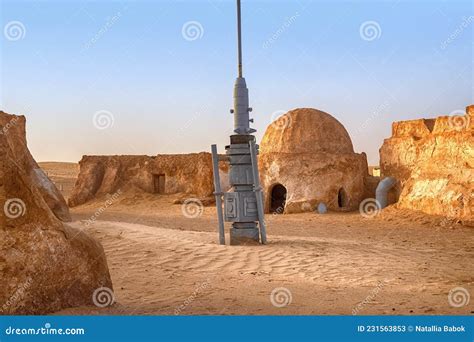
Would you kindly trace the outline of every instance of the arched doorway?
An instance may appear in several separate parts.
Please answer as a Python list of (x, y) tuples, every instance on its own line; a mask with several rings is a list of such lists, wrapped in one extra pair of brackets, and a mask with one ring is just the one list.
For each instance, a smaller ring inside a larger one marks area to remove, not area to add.
[(272, 187), (272, 188), (270, 196), (271, 198), (270, 207), (270, 211), (271, 213), (282, 214), (284, 211), (284, 209), (286, 201), (287, 192), (286, 188), (282, 185), (281, 184), (277, 184)]
[(340, 208), (344, 208), (348, 206), (348, 197), (346, 191), (342, 188), (340, 188), (338, 192), (338, 196), (337, 201), (339, 209)]

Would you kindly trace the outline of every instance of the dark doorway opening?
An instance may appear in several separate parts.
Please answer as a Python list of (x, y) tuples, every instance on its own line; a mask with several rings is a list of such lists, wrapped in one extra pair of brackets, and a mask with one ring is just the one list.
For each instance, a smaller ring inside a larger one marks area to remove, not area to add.
[(286, 188), (282, 185), (281, 184), (277, 184), (275, 185), (274, 185), (271, 191), (271, 195), (270, 212), (273, 213), (279, 214), (283, 214), (286, 201), (287, 192)]
[(347, 194), (343, 188), (340, 188), (338, 192), (338, 207), (340, 208), (344, 208), (348, 206), (348, 198)]
[(153, 177), (153, 183), (154, 193), (160, 194), (164, 194), (165, 192), (165, 175), (163, 174), (154, 174)]

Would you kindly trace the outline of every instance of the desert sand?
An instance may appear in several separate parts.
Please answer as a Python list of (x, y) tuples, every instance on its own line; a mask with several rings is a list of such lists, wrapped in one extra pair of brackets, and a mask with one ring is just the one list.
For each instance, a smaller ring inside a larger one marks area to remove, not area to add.
[[(104, 308), (85, 307), (63, 310), (57, 314), (161, 314), (165, 315), (268, 314), (272, 315), (343, 314), (369, 315), (374, 314), (473, 314), (474, 308), (472, 302), (459, 308), (451, 306), (448, 301), (448, 294), (451, 289), (462, 286), (472, 293), (474, 286), (474, 239), (473, 228), (432, 216), (388, 208), (374, 218), (364, 218), (358, 212), (318, 214), (308, 213), (285, 215), (267, 215), (269, 244), (264, 246), (220, 246), (217, 242), (217, 221), (214, 207), (204, 207), (201, 214), (194, 218), (184, 216), (180, 204), (172, 204), (180, 195), (159, 195), (136, 192), (122, 194), (106, 203), (107, 197), (71, 209), (72, 226), (84, 230), (102, 243), (108, 262), (115, 292), (115, 304)], [(285, 288), (276, 299), (277, 307), (271, 303), (271, 292), (279, 288)]]
[(49, 178), (54, 182), (56, 186), (61, 192), (66, 201), (69, 197), (79, 173), (79, 166), (77, 163), (57, 162), (40, 162), (39, 165), (46, 173)]

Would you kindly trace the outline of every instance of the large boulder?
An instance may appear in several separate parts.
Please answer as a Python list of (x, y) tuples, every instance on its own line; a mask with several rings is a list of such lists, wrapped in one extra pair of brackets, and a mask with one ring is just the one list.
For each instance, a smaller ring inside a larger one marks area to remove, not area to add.
[(26, 120), (24, 116), (11, 115), (4, 112), (0, 111), (0, 135), (4, 135), (8, 137), (9, 145), (16, 158), (15, 163), (22, 169), (28, 171), (28, 176), (32, 179), (43, 198), (56, 217), (62, 221), (67, 222), (71, 221), (69, 210), (66, 202), (61, 193), (36, 162), (27, 148), (26, 135), (26, 128), (25, 126)]
[(13, 116), (0, 112), (0, 273), (2, 281), (0, 288), (0, 314), (45, 314), (69, 307), (92, 304), (94, 291), (101, 287), (112, 288), (111, 281), (104, 252), (101, 245), (83, 232), (68, 226), (58, 219), (58, 207), (53, 205), (50, 197), (45, 197), (45, 191), (51, 195), (51, 183), (46, 176), (34, 170), (37, 165), (32, 158), (26, 146), (24, 117)]
[(396, 190), (398, 197), (398, 207), (420, 211), (430, 214), (445, 216), (471, 224), (473, 220), (474, 208), (474, 106), (468, 106), (465, 114), (438, 117), (434, 119), (424, 119), (396, 122), (392, 126), (392, 136), (385, 140), (380, 150), (381, 172), (383, 177), (388, 176), (395, 177), (398, 181)]

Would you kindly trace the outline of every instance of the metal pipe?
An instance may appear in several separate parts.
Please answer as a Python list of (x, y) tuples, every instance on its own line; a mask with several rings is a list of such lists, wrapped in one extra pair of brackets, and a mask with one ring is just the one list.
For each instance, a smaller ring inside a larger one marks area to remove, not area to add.
[(391, 177), (387, 177), (382, 180), (379, 183), (376, 189), (376, 200), (381, 209), (385, 208), (388, 204), (388, 194), (389, 190), (393, 188), (393, 187), (396, 183), (397, 182), (395, 178)]
[(254, 187), (254, 191), (256, 196), (258, 216), (260, 229), (261, 238), (262, 244), (267, 244), (266, 228), (264, 215), (263, 198), (262, 187), (261, 189), (258, 167), (257, 152), (256, 143), (253, 138), (250, 142), (250, 150), (252, 166)]
[(237, 0), (237, 16), (238, 36), (238, 77), (241, 78), (243, 73), (242, 72), (242, 55), (241, 36), (241, 1)]
[(217, 214), (218, 218), (219, 238), (219, 242), (221, 245), (225, 245), (225, 238), (224, 221), (222, 207), (222, 196), (223, 194), (220, 187), (219, 166), (218, 167), (219, 158), (217, 152), (217, 147), (214, 143), (211, 147), (212, 155), (213, 168), (214, 184), (215, 191), (214, 193), (216, 201)]

